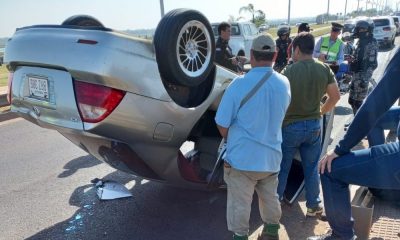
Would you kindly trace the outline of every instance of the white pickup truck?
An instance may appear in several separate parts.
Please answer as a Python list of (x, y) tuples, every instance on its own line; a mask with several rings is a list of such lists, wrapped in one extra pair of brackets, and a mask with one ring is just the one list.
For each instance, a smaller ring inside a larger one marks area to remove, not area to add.
[[(250, 50), (252, 41), (259, 32), (257, 28), (254, 23), (248, 22), (235, 22), (231, 24), (231, 37), (229, 43), (229, 45), (232, 49), (233, 54), (239, 56), (246, 56), (248, 59), (250, 56)], [(213, 23), (212, 28), (216, 41), (219, 35), (218, 32), (218, 27), (220, 23)]]

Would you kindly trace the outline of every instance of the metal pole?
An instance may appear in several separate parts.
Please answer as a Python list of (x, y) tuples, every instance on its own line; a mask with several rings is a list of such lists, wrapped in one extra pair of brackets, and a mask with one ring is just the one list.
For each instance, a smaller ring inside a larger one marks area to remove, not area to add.
[(164, 1), (162, 0), (160, 0), (160, 7), (161, 13), (161, 17), (164, 17), (165, 13), (164, 15)]
[(329, 22), (329, 12), (330, 4), (330, 0), (328, 0), (327, 13), (327, 17)]
[(290, 19), (291, 5), (291, 0), (289, 0), (288, 3), (288, 18), (287, 22), (290, 27)]
[(344, 20), (345, 20), (347, 13), (347, 0), (345, 2), (344, 18)]
[(387, 0), (385, 2), (384, 12), (385, 11), (386, 13), (387, 7)]
[(357, 9), (357, 13), (359, 13), (359, 6), (360, 0), (358, 0)]

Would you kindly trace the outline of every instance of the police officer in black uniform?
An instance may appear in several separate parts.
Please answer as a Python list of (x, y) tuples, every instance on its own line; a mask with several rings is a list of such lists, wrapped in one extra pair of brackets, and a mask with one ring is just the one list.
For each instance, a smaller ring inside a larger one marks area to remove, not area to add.
[(233, 55), (232, 50), (228, 43), (229, 43), (231, 32), (231, 26), (230, 24), (226, 22), (222, 22), (218, 27), (218, 32), (219, 36), (216, 45), (215, 62), (218, 64), (235, 72), (241, 72), (242, 70), (239, 64), (240, 63), (244, 63), (245, 59), (244, 57), (240, 57)]
[(279, 27), (277, 32), (278, 38), (276, 41), (276, 46), (278, 51), (274, 66), (274, 70), (280, 73), (283, 69), (288, 63), (288, 48), (291, 44), (292, 41), (290, 37), (290, 27), (288, 26), (282, 26), (280, 27)]
[(359, 38), (355, 51), (354, 58), (350, 66), (352, 72), (354, 72), (352, 81), (350, 87), (349, 97), (348, 101), (352, 108), (355, 115), (358, 110), (361, 106), (364, 100), (368, 94), (369, 83), (371, 80), (374, 70), (378, 67), (377, 57), (379, 46), (377, 40), (373, 36), (374, 24), (363, 20), (359, 20), (356, 24), (353, 37), (355, 38)]

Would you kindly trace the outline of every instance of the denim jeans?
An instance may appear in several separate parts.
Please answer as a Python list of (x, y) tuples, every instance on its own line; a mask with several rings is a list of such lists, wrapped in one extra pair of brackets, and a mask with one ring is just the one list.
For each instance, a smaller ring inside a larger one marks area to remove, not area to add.
[(368, 137), (369, 145), (372, 146), (383, 144), (385, 143), (384, 129), (385, 130), (395, 130), (399, 125), (399, 129), (397, 130), (397, 134), (399, 137), (400, 133), (400, 127), (399, 123), (400, 117), (400, 106), (397, 106), (393, 107), (384, 114), (378, 121), (374, 128), (369, 132)]
[(282, 152), (283, 156), (281, 164), (281, 168), (279, 173), (278, 194), (279, 198), (282, 199), (285, 188), (286, 188), (287, 180), (293, 159), (298, 150), (300, 154), (305, 178), (306, 202), (307, 208), (313, 208), (318, 206), (321, 201), (319, 196), (320, 192), (319, 184), (320, 180), (317, 168), (321, 150), (321, 126), (320, 119), (313, 120), (307, 120), (295, 122), (283, 127), (282, 132), (282, 136), (283, 140), (282, 145)]
[(344, 239), (350, 239), (354, 235), (353, 228), (353, 221), (351, 211), (349, 184), (353, 184), (363, 186), (382, 189), (400, 189), (400, 156), (399, 141), (392, 143), (374, 146), (368, 149), (355, 151), (335, 159), (332, 163), (332, 168), (330, 173), (325, 172), (321, 177), (321, 181), (323, 192), (325, 209), (328, 221), (334, 233)]

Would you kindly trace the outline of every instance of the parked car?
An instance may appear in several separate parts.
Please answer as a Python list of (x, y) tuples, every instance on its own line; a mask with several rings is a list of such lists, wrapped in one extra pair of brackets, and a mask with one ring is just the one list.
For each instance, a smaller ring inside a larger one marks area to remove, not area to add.
[(352, 33), (357, 21), (357, 19), (348, 19), (350, 20), (346, 20), (343, 25), (343, 31), (342, 31), (343, 33), (348, 32)]
[(396, 35), (399, 35), (400, 33), (400, 24), (399, 19), (400, 17), (398, 16), (392, 16), (395, 24), (396, 26)]
[[(88, 16), (73, 16), (60, 25), (39, 25), (19, 28), (8, 42), (5, 53), (5, 62), (12, 73), (9, 80), (10, 84), (11, 111), (39, 126), (57, 131), (86, 152), (122, 171), (148, 179), (168, 183), (172, 185), (199, 188), (205, 188), (217, 158), (217, 154), (221, 139), (214, 120), (221, 97), (225, 89), (237, 75), (213, 63), (215, 44), (211, 26), (206, 18), (198, 11), (183, 9), (177, 9), (166, 14), (157, 26), (153, 41), (132, 37), (105, 27), (95, 18)], [(299, 155), (297, 157), (289, 181), (286, 196), (292, 200), (296, 198), (304, 185)], [(322, 117), (322, 154), (324, 154), (329, 144), (334, 114), (330, 113)], [(181, 146), (188, 141), (193, 142), (194, 148), (184, 155), (181, 151)]]
[(268, 24), (261, 24), (258, 29), (259, 29), (259, 31), (260, 33), (266, 31), (268, 31), (270, 27)]
[(393, 17), (389, 16), (384, 16), (380, 17), (374, 17), (373, 20), (375, 26), (374, 31), (374, 36), (378, 42), (378, 43), (382, 45), (386, 45), (390, 47), (394, 46), (395, 39), (396, 35), (396, 25), (395, 25)]
[(370, 22), (368, 23), (373, 24), (373, 20), (369, 17), (364, 16), (360, 16), (355, 18), (346, 20), (344, 24), (343, 25), (343, 33), (348, 32), (352, 33), (354, 29), (357, 22), (362, 20), (365, 21)]
[[(233, 54), (239, 56), (246, 56), (248, 59), (250, 56), (250, 52), (252, 41), (259, 33), (259, 31), (254, 23), (248, 22), (235, 22), (231, 24), (231, 37), (229, 43), (229, 45), (232, 49)], [(218, 27), (220, 23), (212, 23), (212, 29), (216, 40), (219, 36), (218, 31)]]

